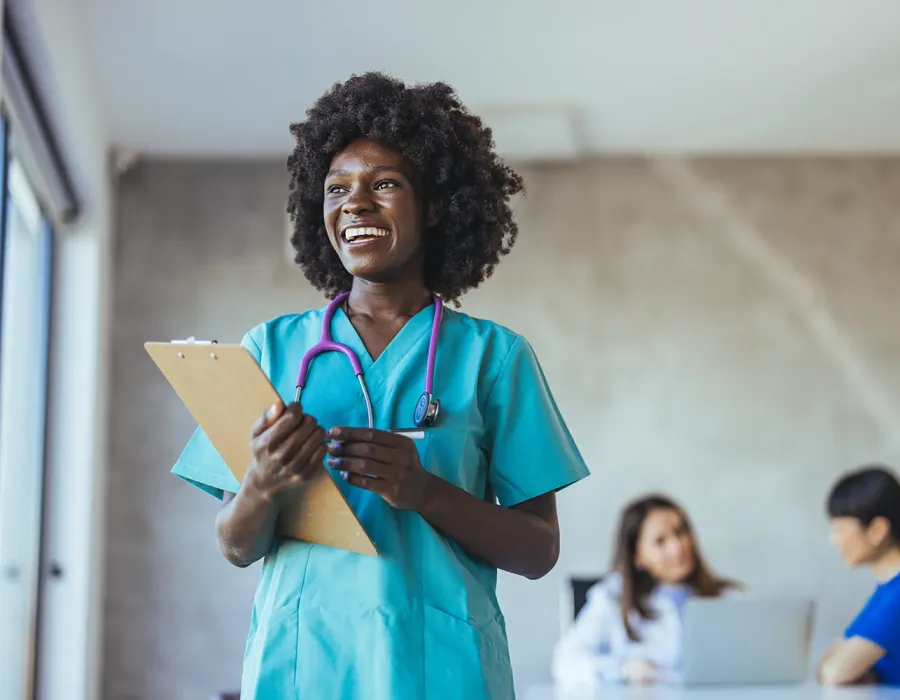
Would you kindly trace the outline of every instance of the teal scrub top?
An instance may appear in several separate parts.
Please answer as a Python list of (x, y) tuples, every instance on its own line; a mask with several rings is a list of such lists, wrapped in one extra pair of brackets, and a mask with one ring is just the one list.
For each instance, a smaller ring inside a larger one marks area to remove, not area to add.
[[(335, 480), (380, 553), (374, 557), (288, 539), (277, 539), (265, 559), (253, 605), (243, 667), (241, 700), (364, 698), (382, 700), (483, 700), (515, 697), (505, 624), (496, 596), (497, 569), (471, 556), (416, 513), (394, 510), (379, 495), (351, 486), (336, 476)], [(589, 472), (557, 408), (535, 354), (524, 338), (494, 323), (446, 309), (440, 330), (434, 386), (442, 407), (437, 422), (416, 445), (424, 468), (479, 498), (509, 507), (579, 481)], [(376, 429), (410, 429), (416, 403), (423, 390), (434, 307), (426, 308), (411, 319), (374, 362), (343, 310), (332, 319), (332, 338), (352, 348), (359, 357), (374, 406)], [(286, 404), (293, 399), (299, 361), (320, 338), (324, 309), (277, 318), (256, 327), (241, 342), (253, 354)], [(332, 351), (312, 361), (302, 406), (327, 430), (336, 425), (365, 426), (368, 418), (359, 385), (345, 356)], [(217, 498), (240, 487), (204, 433), (197, 428), (172, 471)]]

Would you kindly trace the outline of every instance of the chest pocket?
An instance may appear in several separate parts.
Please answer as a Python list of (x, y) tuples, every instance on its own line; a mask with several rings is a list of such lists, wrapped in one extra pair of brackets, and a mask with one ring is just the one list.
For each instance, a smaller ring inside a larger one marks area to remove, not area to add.
[(425, 439), (417, 442), (424, 444), (417, 445), (421, 462), (424, 468), (431, 473), (482, 499), (487, 496), (487, 460), (471, 433), (464, 428), (452, 425), (444, 426), (439, 425), (426, 430)]

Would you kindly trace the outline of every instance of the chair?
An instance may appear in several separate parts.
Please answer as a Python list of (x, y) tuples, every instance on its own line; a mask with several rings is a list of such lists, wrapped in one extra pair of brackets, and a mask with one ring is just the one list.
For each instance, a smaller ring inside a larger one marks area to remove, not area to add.
[(565, 580), (561, 591), (560, 610), (560, 621), (561, 633), (565, 632), (577, 616), (586, 603), (588, 590), (593, 586), (601, 581), (604, 577), (600, 576), (593, 577), (586, 576), (582, 577), (570, 577)]

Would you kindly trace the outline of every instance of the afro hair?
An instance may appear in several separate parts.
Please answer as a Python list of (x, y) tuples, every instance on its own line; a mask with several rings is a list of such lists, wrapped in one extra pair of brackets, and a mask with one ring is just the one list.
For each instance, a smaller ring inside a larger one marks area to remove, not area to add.
[(297, 144), (286, 162), (290, 177), (288, 209), (293, 225), (292, 243), (296, 261), (311, 284), (331, 299), (350, 288), (352, 279), (328, 241), (323, 218), (324, 182), (332, 158), (357, 138), (367, 138), (400, 152), (415, 168), (420, 186), (419, 199), (434, 212), (436, 224), (425, 235), (425, 282), (428, 290), (457, 305), (462, 294), (479, 286), (491, 274), (502, 256), (509, 252), (519, 234), (508, 200), (524, 189), (521, 177), (502, 162), (494, 150), (491, 130), (465, 108), (450, 85), (439, 82), (414, 87), (375, 71), (336, 84), (308, 110), (306, 121), (290, 125)]

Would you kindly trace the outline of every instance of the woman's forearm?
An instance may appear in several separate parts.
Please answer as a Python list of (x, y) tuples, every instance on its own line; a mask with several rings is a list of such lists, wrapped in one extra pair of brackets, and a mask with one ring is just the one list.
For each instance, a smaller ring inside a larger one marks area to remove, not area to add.
[(822, 655), (815, 667), (815, 672), (816, 680), (820, 682), (822, 681), (822, 671), (825, 665), (835, 654), (839, 649), (844, 640), (838, 640), (830, 645)]
[(217, 515), (216, 522), (217, 536), (222, 553), (235, 566), (248, 567), (266, 555), (270, 549), (276, 533), (276, 527), (279, 511), (277, 499), (249, 485), (240, 489), (236, 495), (226, 494), (225, 503)]
[(467, 492), (444, 480), (432, 475), (427, 483), (422, 507), (417, 511), (440, 532), (457, 543), (470, 554), (497, 568), (533, 579), (541, 578), (555, 566), (559, 552), (559, 536), (555, 513), (555, 501), (552, 494), (548, 494), (520, 507), (508, 508), (481, 500)]

